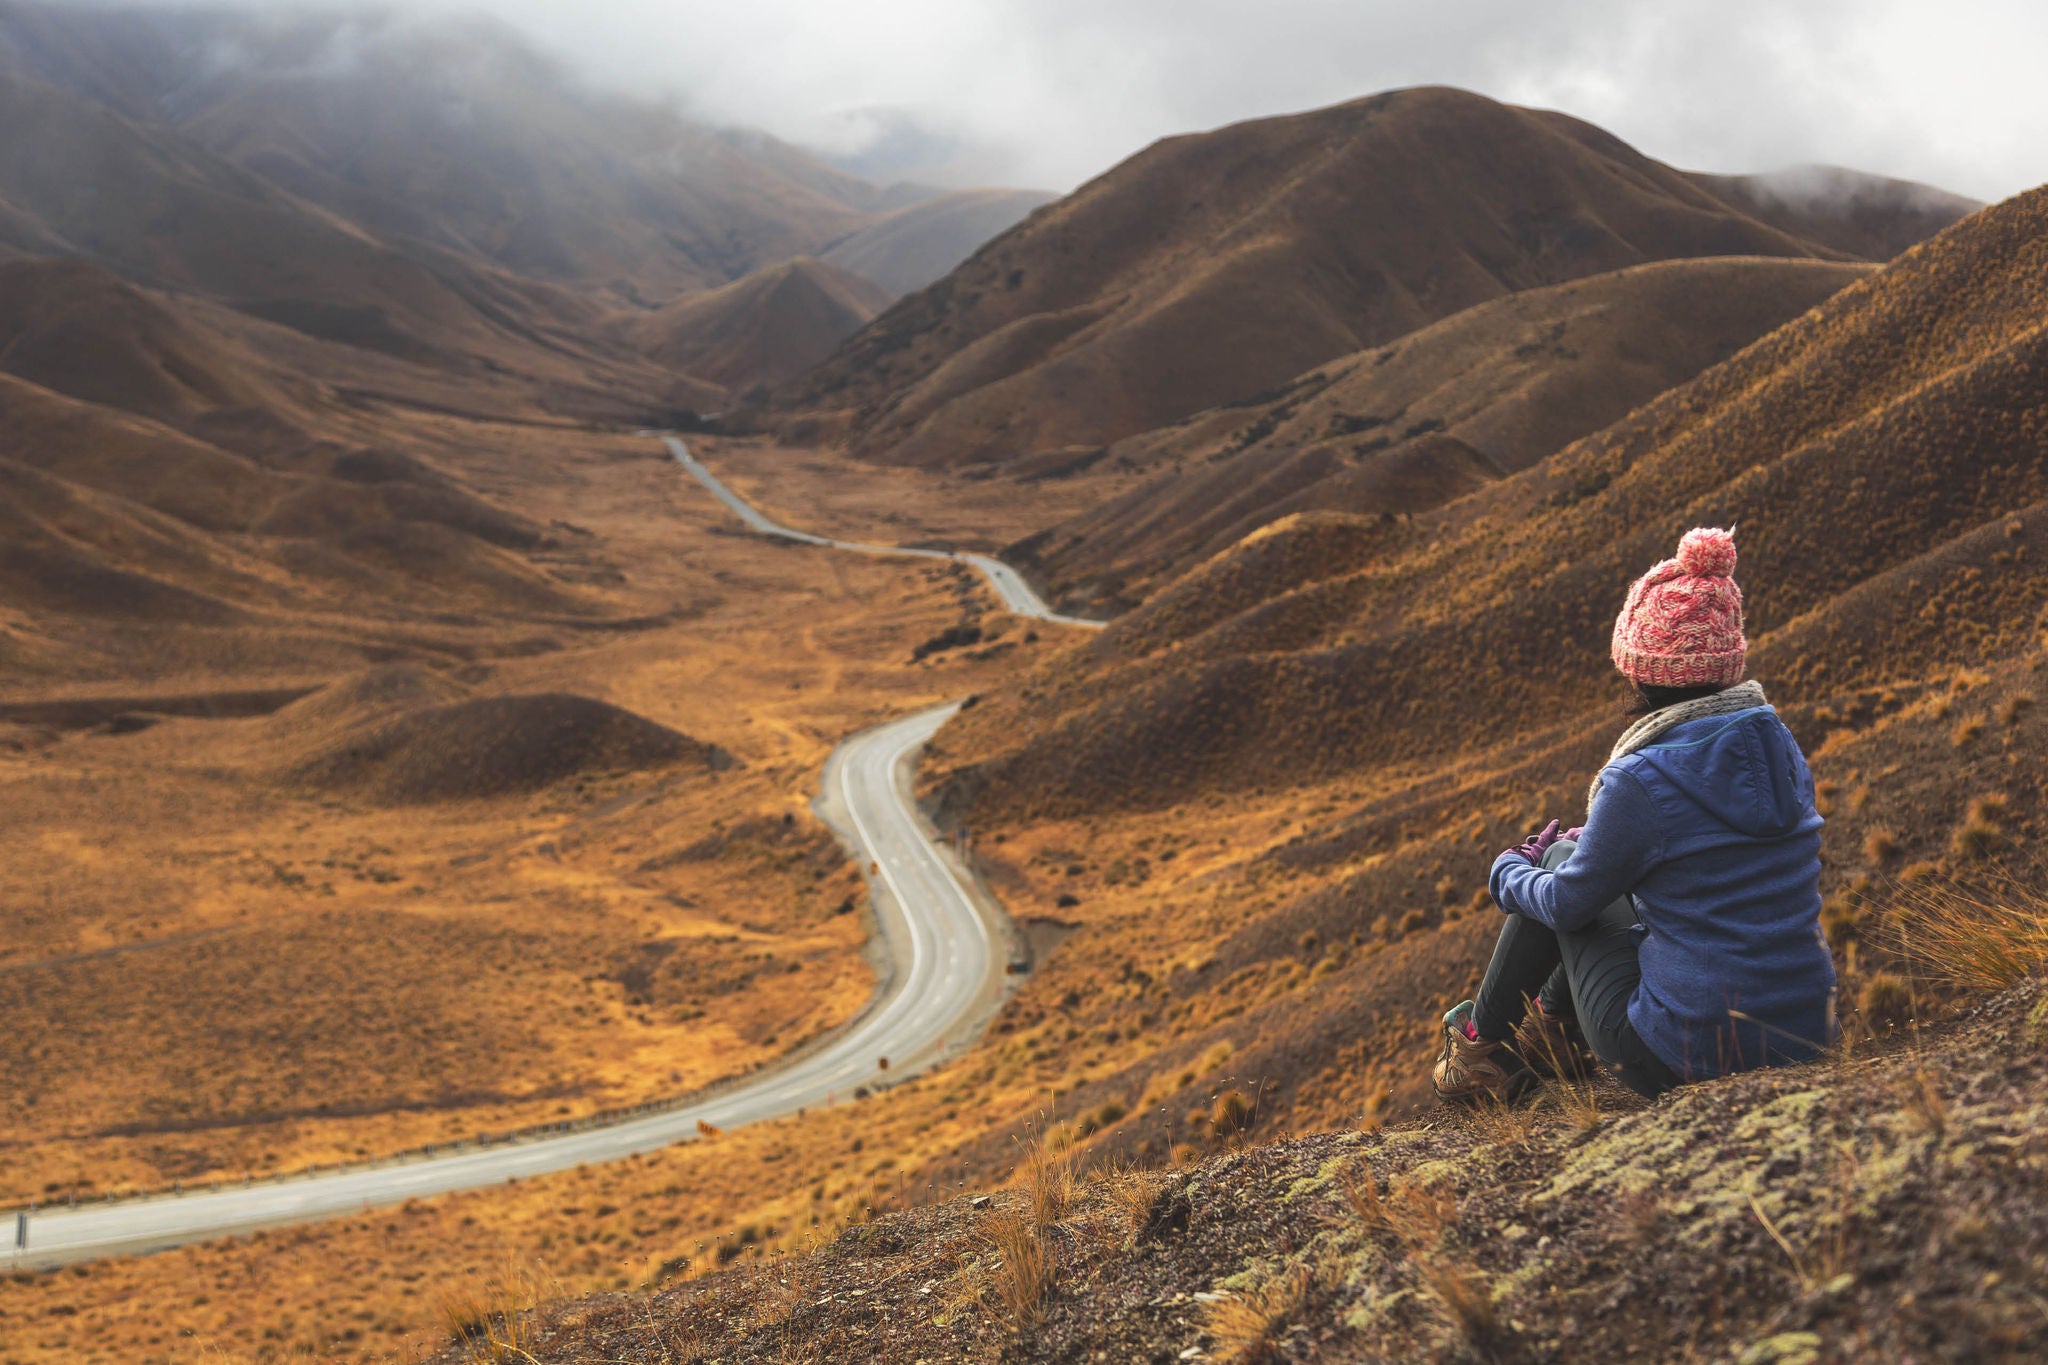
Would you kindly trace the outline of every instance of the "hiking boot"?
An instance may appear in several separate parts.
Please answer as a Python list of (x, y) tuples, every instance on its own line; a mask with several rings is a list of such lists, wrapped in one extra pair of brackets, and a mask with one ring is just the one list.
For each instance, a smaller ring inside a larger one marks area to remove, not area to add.
[(1443, 1049), (1432, 1073), (1432, 1086), (1440, 1100), (1470, 1104), (1487, 1098), (1505, 1103), (1513, 1100), (1538, 1083), (1538, 1077), (1507, 1043), (1469, 1039), (1464, 1028), (1472, 1013), (1474, 1003), (1468, 1000), (1448, 1011), (1443, 1018)]
[(1575, 1020), (1546, 1013), (1539, 1002), (1532, 1002), (1514, 1036), (1513, 1047), (1538, 1076), (1584, 1082), (1592, 1073), (1593, 1059), (1583, 1042), (1582, 1034)]

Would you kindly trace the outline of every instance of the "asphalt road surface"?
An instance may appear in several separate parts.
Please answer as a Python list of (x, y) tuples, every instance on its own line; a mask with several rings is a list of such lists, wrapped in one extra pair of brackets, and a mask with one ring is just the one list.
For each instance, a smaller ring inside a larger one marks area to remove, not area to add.
[(827, 538), (775, 523), (732, 491), (690, 454), (685, 443), (678, 436), (666, 435), (661, 438), (679, 463), (755, 532), (784, 539), (870, 555), (935, 559), (969, 563), (979, 569), (1012, 613), (1076, 627), (1099, 629), (1106, 623), (1054, 612), (1013, 567), (993, 556), (974, 553), (873, 545)]
[[(824, 1105), (857, 1102), (855, 1091), (915, 1072), (968, 1041), (1001, 996), (1004, 962), (990, 918), (964, 871), (924, 828), (910, 790), (910, 760), (958, 707), (950, 704), (865, 731), (840, 744), (827, 765), (820, 809), (871, 865), (875, 908), (891, 969), (875, 999), (851, 1025), (757, 1076), (682, 1107), (587, 1129), (453, 1149), (296, 1177), (86, 1207), (27, 1210), (26, 1247), (17, 1244), (21, 1210), (8, 1211), (0, 1225), (0, 1272), (54, 1267), (110, 1255), (139, 1253), (339, 1215), (620, 1158), (700, 1137), (699, 1122), (723, 1129)], [(859, 553), (959, 560), (977, 565), (1013, 613), (1084, 627), (1102, 624), (1053, 613), (1013, 568), (990, 556), (854, 544), (812, 535), (771, 522), (721, 484), (675, 437), (664, 437), (676, 459), (750, 526), (761, 533)]]

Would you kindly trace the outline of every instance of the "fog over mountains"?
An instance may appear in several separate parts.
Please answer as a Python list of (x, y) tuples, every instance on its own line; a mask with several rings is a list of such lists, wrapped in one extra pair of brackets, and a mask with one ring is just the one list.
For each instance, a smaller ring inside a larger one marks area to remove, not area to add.
[[(1912, 0), (1806, 0), (1794, 7), (1753, 0), (1632, 5), (1623, 0), (1568, 0), (1538, 8), (1490, 0), (1449, 7), (1287, 0), (1262, 5), (1126, 0), (1113, 4), (894, 1), (847, 7), (816, 0), (766, 0), (742, 6), (648, 0), (428, 0), (405, 13), (491, 13), (529, 34), (600, 88), (680, 100), (705, 122), (758, 127), (843, 159), (874, 179), (913, 178), (956, 187), (998, 182), (1069, 189), (1158, 137), (1337, 103), (1369, 90), (1448, 83), (1512, 102), (1568, 110), (1615, 132), (1650, 155), (1685, 168), (1729, 173), (1821, 162), (1940, 184), (1988, 201), (2036, 184), (2048, 113), (2032, 71), (2048, 39), (2048, 13), (2021, 0), (1964, 0), (1941, 7), (1938, 24)], [(264, 14), (295, 8), (264, 0)]]

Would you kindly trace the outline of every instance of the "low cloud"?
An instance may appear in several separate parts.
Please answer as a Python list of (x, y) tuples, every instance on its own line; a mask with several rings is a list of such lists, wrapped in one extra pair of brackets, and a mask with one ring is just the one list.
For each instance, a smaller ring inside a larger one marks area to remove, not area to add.
[[(752, 0), (742, 5), (704, 0), (427, 0), (445, 10), (482, 9), (518, 27), (596, 83), (678, 100), (706, 118), (754, 126), (888, 172), (1068, 189), (1160, 136), (1320, 106), (1395, 86), (1441, 83), (1585, 116), (1655, 156), (1693, 170), (1758, 171), (1831, 162), (1996, 199), (2048, 178), (2048, 92), (2034, 67), (2048, 45), (2048, 9), (2030, 0), (1662, 0), (1653, 6), (1636, 0), (1466, 0), (1456, 5), (1417, 5), (1398, 0), (865, 0)], [(285, 9), (292, 0), (249, 0), (260, 10)]]

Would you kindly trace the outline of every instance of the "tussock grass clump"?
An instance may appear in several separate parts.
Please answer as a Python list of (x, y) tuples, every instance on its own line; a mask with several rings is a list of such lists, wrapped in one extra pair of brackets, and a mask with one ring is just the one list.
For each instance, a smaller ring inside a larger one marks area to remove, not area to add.
[(1040, 1226), (1035, 1225), (1029, 1211), (1005, 1208), (994, 1213), (986, 1223), (985, 1234), (1000, 1263), (992, 1278), (992, 1288), (1009, 1321), (1020, 1329), (1027, 1329), (1041, 1321), (1057, 1276), (1057, 1259)]
[(1258, 1105), (1256, 1100), (1233, 1087), (1218, 1095), (1208, 1118), (1210, 1128), (1215, 1136), (1226, 1139), (1237, 1136), (1249, 1128), (1256, 1119)]
[(438, 1313), (451, 1344), (460, 1349), (464, 1359), (475, 1365), (500, 1365), (504, 1362), (532, 1359), (527, 1348), (533, 1344), (529, 1315), (541, 1297), (539, 1283), (531, 1273), (508, 1265), (503, 1272), (475, 1285), (445, 1291), (437, 1296)]
[(1116, 1213), (1126, 1235), (1133, 1238), (1146, 1224), (1166, 1183), (1166, 1177), (1160, 1172), (1145, 1169), (1118, 1167), (1110, 1170), (1098, 1183), (1098, 1189), (1106, 1203)]
[(2010, 880), (1987, 894), (1953, 883), (1930, 882), (1907, 885), (1901, 898), (1897, 947), (1934, 982), (1972, 993), (1991, 994), (2004, 990), (2048, 966), (2048, 896)]
[(1227, 1295), (1204, 1307), (1202, 1329), (1217, 1342), (1210, 1358), (1225, 1365), (1258, 1365), (1276, 1359), (1280, 1338), (1298, 1317), (1311, 1285), (1307, 1270), (1297, 1267), (1264, 1277), (1253, 1289)]

